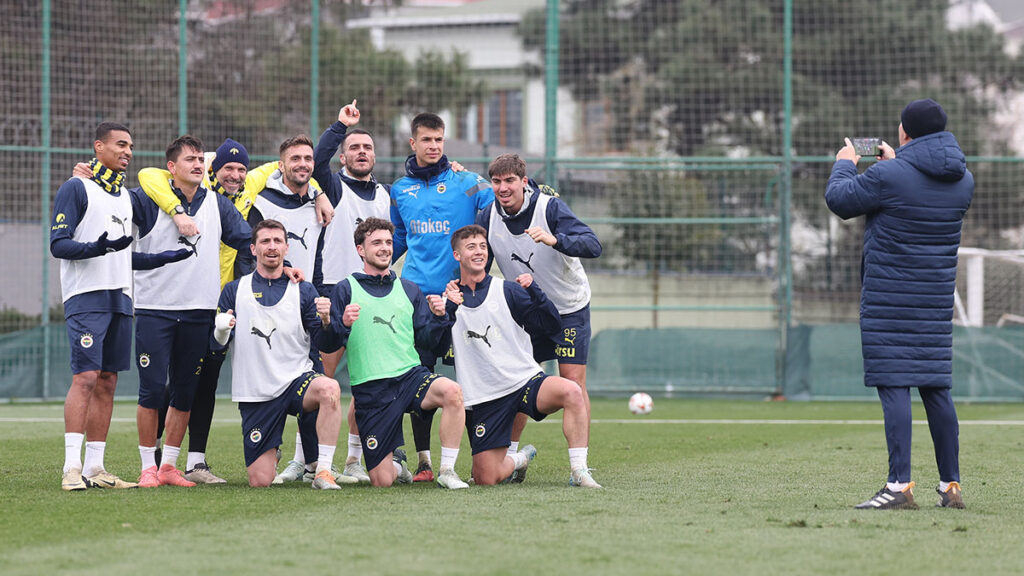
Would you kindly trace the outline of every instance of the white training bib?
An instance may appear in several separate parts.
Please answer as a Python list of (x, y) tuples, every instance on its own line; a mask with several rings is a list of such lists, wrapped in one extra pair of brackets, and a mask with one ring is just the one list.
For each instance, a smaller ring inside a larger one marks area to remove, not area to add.
[[(566, 255), (545, 244), (536, 242), (526, 233), (518, 235), (512, 234), (498, 212), (499, 206), (495, 201), (490, 214), (488, 241), (500, 270), (505, 278), (513, 280), (520, 274), (530, 273), (562, 316), (581, 310), (590, 302), (591, 292), (589, 281), (579, 258)], [(547, 207), (553, 196), (534, 192), (537, 197), (535, 209), (529, 227), (539, 227), (551, 235), (546, 216)]]
[(477, 308), (460, 306), (456, 314), (456, 321), (451, 330), (457, 379), (462, 389), (464, 404), (468, 407), (505, 396), (520, 388), (532, 377), (541, 371), (541, 367), (533, 358), (533, 350), (530, 336), (513, 318), (504, 294), (504, 283), (509, 281), (492, 278), (487, 296)]
[[(101, 290), (121, 290), (131, 298), (132, 292), (131, 246), (123, 250), (103, 254), (97, 257), (78, 260), (61, 259), (61, 278), (62, 298), (64, 302), (76, 295)], [(83, 182), (87, 197), (87, 207), (71, 238), (78, 243), (95, 242), (105, 231), (110, 242), (131, 234), (133, 212), (130, 198), (127, 191), (122, 187), (118, 196), (108, 193), (90, 179), (78, 178)]]
[[(354, 272), (362, 272), (363, 263), (356, 250), (354, 240), (354, 232), (359, 223), (370, 217), (375, 217), (390, 221), (390, 197), (383, 185), (377, 183), (373, 200), (367, 201), (358, 196), (349, 186), (342, 181), (343, 192), (331, 223), (326, 227), (322, 257), (323, 284), (328, 285), (336, 284)], [(337, 174), (331, 177), (338, 178)]]
[(236, 295), (235, 312), (236, 321), (232, 362), (232, 400), (236, 402), (260, 402), (279, 397), (295, 379), (314, 368), (309, 356), (310, 338), (302, 323), (301, 302), (299, 285), (289, 282), (281, 300), (273, 306), (265, 306), (255, 299), (253, 287), (253, 273), (239, 279)]
[(189, 249), (193, 254), (187, 258), (155, 269), (135, 271), (135, 305), (137, 309), (172, 310), (213, 310), (217, 308), (220, 291), (220, 250), (222, 227), (216, 194), (208, 191), (196, 212), (192, 217), (201, 234), (188, 238), (180, 234), (172, 218), (161, 210), (152, 229), (137, 241), (137, 251), (147, 253), (157, 253), (170, 250)]

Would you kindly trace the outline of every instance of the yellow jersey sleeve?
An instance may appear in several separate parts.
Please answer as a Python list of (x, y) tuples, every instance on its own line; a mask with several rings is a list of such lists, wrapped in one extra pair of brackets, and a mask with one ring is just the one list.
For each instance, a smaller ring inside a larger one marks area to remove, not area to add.
[(175, 207), (180, 206), (180, 201), (173, 192), (169, 183), (171, 176), (168, 171), (157, 168), (150, 167), (139, 170), (138, 177), (140, 185), (145, 194), (156, 203), (161, 210), (172, 216), (175, 214)]

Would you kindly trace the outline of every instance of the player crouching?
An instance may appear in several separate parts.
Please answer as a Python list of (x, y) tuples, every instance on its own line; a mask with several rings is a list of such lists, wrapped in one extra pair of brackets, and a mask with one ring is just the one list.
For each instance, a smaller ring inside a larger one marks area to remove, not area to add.
[(601, 488), (593, 478), (587, 465), (588, 439), (588, 415), (581, 387), (569, 379), (545, 374), (533, 358), (531, 336), (555, 334), (561, 330), (561, 320), (557, 310), (529, 274), (520, 275), (515, 282), (494, 279), (485, 272), (488, 254), (486, 232), (481, 226), (471, 225), (459, 229), (452, 235), (451, 244), (460, 268), (460, 280), (449, 282), (445, 295), (457, 376), (462, 386), (464, 402), (467, 409), (466, 424), (473, 452), (473, 478), (478, 485), (496, 484), (510, 478), (514, 473), (521, 478), (537, 450), (531, 445), (513, 454), (508, 453), (513, 422), (519, 411), (538, 421), (553, 413), (563, 409), (563, 432), (568, 442), (571, 473), (569, 485), (590, 488)]
[(225, 349), (233, 335), (236, 348), (232, 360), (232, 400), (239, 403), (244, 437), (244, 451), (250, 487), (270, 486), (276, 471), (277, 450), (281, 444), (283, 428), (288, 415), (316, 413), (316, 431), (318, 439), (318, 455), (316, 473), (311, 486), (315, 489), (339, 489), (331, 470), (342, 418), (339, 385), (335, 380), (314, 372), (309, 354), (311, 338), (320, 344), (324, 326), (330, 324), (330, 299), (319, 297), (313, 285), (305, 281), (295, 285), (282, 273), (288, 246), (285, 227), (278, 221), (267, 219), (254, 226), (251, 249), (256, 261), (254, 272), (226, 285), (220, 297), (219, 308), (214, 333), (214, 349)]

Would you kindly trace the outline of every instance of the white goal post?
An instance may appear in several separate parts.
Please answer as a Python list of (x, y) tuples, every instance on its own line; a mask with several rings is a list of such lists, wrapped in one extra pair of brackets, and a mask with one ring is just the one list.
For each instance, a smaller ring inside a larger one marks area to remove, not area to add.
[(959, 259), (957, 285), (954, 295), (954, 323), (964, 326), (979, 327), (986, 325), (986, 313), (988, 317), (987, 324), (1001, 327), (1009, 323), (1024, 323), (1024, 311), (1021, 307), (1024, 297), (1024, 250), (991, 250), (961, 246), (958, 253)]

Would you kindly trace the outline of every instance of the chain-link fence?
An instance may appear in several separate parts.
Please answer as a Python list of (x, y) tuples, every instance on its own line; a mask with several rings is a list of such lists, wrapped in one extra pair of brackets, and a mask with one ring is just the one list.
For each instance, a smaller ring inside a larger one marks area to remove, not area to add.
[[(181, 132), (199, 135), (211, 149), (228, 136), (244, 143), (255, 160), (275, 160), (278, 142), (300, 132), (317, 138), (345, 103), (358, 99), (363, 125), (376, 137), (378, 180), (389, 182), (400, 174), (408, 146), (408, 119), (418, 111), (439, 111), (447, 121), (448, 155), (480, 173), (497, 153), (514, 150), (527, 158), (531, 175), (556, 187), (572, 209), (595, 229), (605, 246), (602, 258), (585, 263), (593, 288), (593, 340), (588, 385), (597, 392), (633, 389), (855, 397), (870, 395), (862, 386), (858, 317), (862, 220), (842, 222), (825, 208), (822, 191), (843, 136), (879, 136), (894, 144), (900, 109), (913, 98), (932, 97), (943, 104), (978, 184), (965, 226), (963, 246), (987, 250), (1024, 250), (1024, 196), (1020, 192), (1024, 135), (1014, 121), (1022, 105), (1020, 31), (1008, 25), (1024, 16), (1014, 3), (942, 0), (857, 2), (792, 0), (482, 0), (446, 3), (322, 0), (65, 1), (6, 2), (0, 9), (0, 157), (8, 168), (0, 174), (0, 236), (7, 265), (0, 290), (0, 397), (61, 397), (69, 381), (56, 260), (47, 253), (53, 191), (69, 176), (74, 162), (91, 158), (92, 131), (101, 120), (127, 123), (137, 144), (128, 183), (140, 167), (161, 164), (165, 145)], [(990, 289), (970, 295), (962, 269), (959, 292), (986, 310), (979, 319), (957, 317), (953, 392), (979, 398), (1024, 398), (1024, 327), (1008, 317), (1024, 317), (1012, 252), (987, 271)], [(133, 375), (124, 374), (119, 394), (130, 395)]]

